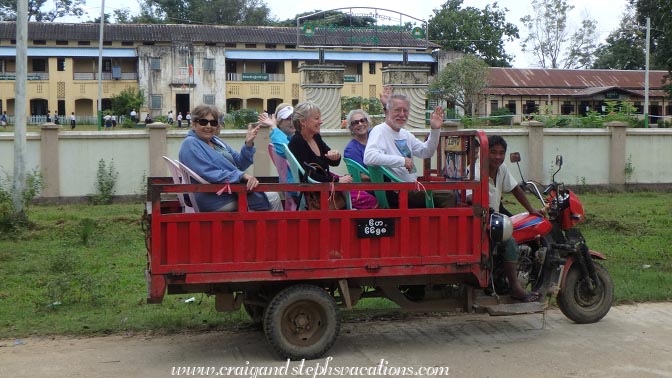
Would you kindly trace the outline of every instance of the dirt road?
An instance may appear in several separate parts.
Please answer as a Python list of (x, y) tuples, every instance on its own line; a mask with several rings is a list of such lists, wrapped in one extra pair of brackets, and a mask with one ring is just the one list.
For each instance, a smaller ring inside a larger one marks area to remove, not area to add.
[[(412, 368), (417, 377), (447, 376), (460, 378), (491, 377), (588, 377), (592, 378), (635, 377), (672, 377), (672, 303), (615, 306), (601, 322), (589, 325), (577, 325), (570, 322), (557, 310), (548, 311), (544, 322), (542, 314), (505, 317), (490, 317), (486, 315), (437, 316), (414, 316), (409, 319), (362, 321), (344, 323), (339, 339), (324, 359), (287, 364), (274, 355), (262, 332), (251, 330), (163, 336), (116, 336), (78, 339), (68, 338), (31, 338), (19, 340), (0, 340), (0, 377), (14, 378), (81, 377), (93, 378), (122, 377), (162, 378), (186, 374), (184, 366), (210, 368), (193, 376), (227, 376), (246, 377), (271, 376), (358, 376), (401, 376), (402, 370)], [(258, 369), (275, 367), (277, 374), (269, 375)], [(328, 364), (329, 369), (317, 370)], [(347, 371), (343, 368), (358, 368)], [(239, 370), (226, 370), (235, 367)]]

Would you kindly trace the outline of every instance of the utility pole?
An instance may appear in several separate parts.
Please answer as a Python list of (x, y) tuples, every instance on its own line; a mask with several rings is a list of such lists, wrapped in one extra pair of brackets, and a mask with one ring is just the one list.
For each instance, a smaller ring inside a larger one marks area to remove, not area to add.
[(25, 189), (25, 156), (26, 146), (27, 108), (26, 104), (27, 100), (26, 92), (27, 70), (27, 37), (28, 15), (28, 0), (19, 0), (17, 4), (16, 58), (15, 95), (15, 112), (14, 143), (14, 168), (12, 201), (13, 199), (14, 214), (21, 216), (24, 212), (24, 205), (23, 196)]
[(649, 66), (650, 34), (650, 19), (651, 18), (647, 17), (646, 22), (646, 45), (645, 68), (645, 91), (644, 114), (644, 124), (645, 128), (649, 128)]
[(99, 36), (98, 59), (98, 94), (97, 113), (97, 117), (98, 131), (102, 130), (102, 59), (103, 41), (104, 19), (104, 8), (105, 0), (101, 0), (101, 12), (100, 17)]

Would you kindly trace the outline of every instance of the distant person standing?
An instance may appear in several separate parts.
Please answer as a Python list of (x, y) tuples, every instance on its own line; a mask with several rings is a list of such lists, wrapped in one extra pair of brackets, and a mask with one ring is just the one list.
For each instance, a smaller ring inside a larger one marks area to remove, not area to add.
[(173, 112), (171, 109), (168, 113), (168, 124), (172, 126), (174, 122), (173, 113)]
[(132, 111), (130, 113), (131, 120), (135, 123), (137, 123), (138, 122), (137, 113), (135, 109), (132, 109)]
[(72, 112), (70, 118), (70, 122), (71, 130), (74, 130), (76, 126), (76, 119), (75, 114), (76, 113)]
[(6, 130), (7, 126), (7, 120), (6, 111), (4, 111), (2, 115), (0, 117), (0, 125), (4, 127)]
[(58, 111), (55, 111), (54, 116), (54, 123), (56, 124), (60, 124), (59, 116), (58, 115)]
[(51, 113), (49, 110), (46, 117), (46, 122), (48, 123), (52, 122)]
[(115, 128), (116, 128), (117, 122), (117, 116), (115, 115), (111, 115), (112, 127)]
[(191, 123), (191, 116), (190, 112), (187, 112), (185, 118), (187, 125), (190, 125)]
[(178, 112), (177, 119), (177, 127), (180, 128), (182, 127), (182, 122), (183, 118), (181, 112)]
[(111, 116), (108, 112), (108, 114), (106, 114), (104, 118), (105, 124), (105, 129), (106, 131), (110, 130), (112, 126)]

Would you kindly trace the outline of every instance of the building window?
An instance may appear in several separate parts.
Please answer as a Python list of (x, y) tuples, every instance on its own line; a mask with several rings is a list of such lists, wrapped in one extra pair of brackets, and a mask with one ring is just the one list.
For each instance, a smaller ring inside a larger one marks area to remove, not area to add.
[(46, 41), (44, 40), (33, 40), (33, 45), (46, 45)]
[(32, 62), (32, 71), (35, 72), (46, 72), (46, 66), (47, 68), (46, 59), (33, 59)]
[(155, 42), (151, 41), (145, 41), (141, 44), (145, 45), (149, 45), (150, 46), (155, 45)]
[(634, 102), (634, 106), (636, 109), (636, 113), (639, 114), (643, 114), (643, 104), (642, 106), (641, 102)]
[(376, 66), (375, 62), (369, 62), (369, 74), (373, 75), (376, 74)]
[(78, 41), (78, 45), (83, 46), (88, 46), (92, 43), (89, 41)]
[(60, 71), (65, 71), (65, 58), (57, 58), (57, 70)]
[(112, 46), (112, 41), (103, 41), (103, 46)]
[(134, 43), (131, 41), (122, 41), (121, 44), (123, 46), (134, 46)]
[(237, 66), (236, 62), (232, 62), (228, 61), (230, 62), (226, 62), (226, 72), (229, 73), (237, 73)]
[(162, 96), (160, 95), (151, 95), (150, 98), (150, 108), (155, 109), (161, 109), (162, 107)]
[(574, 107), (570, 101), (564, 101), (561, 107), (561, 114), (564, 115), (569, 115), (574, 114)]
[(66, 46), (70, 43), (67, 41), (61, 40), (57, 40), (56, 43), (56, 45), (62, 45)]
[(212, 58), (204, 58), (203, 61), (203, 70), (206, 71), (215, 71), (215, 60)]
[(0, 59), (0, 72), (3, 72), (4, 73), (6, 69), (5, 62), (5, 60), (4, 59)]
[(538, 113), (538, 106), (535, 101), (528, 100), (525, 104), (525, 110), (524, 114), (527, 114)]
[(511, 100), (511, 101), (508, 102), (507, 107), (510, 113), (515, 115), (516, 113), (517, 115), (516, 102)]
[(103, 59), (102, 64), (102, 71), (105, 72), (111, 72), (112, 68), (111, 59)]
[(264, 62), (266, 63), (262, 63), (262, 71), (263, 73), (276, 74), (278, 73), (278, 63), (276, 62)]
[(161, 68), (161, 58), (156, 58), (152, 57), (154, 58), (150, 58), (150, 69), (153, 70), (160, 70)]
[(225, 43), (225, 47), (228, 48), (235, 48), (237, 47), (236, 43)]
[(255, 44), (245, 44), (245, 48), (254, 49), (256, 49), (257, 45)]
[(490, 107), (492, 108), (490, 109), (491, 113), (497, 111), (499, 109), (499, 105), (497, 100), (491, 100)]
[(276, 44), (265, 44), (265, 48), (270, 49), (276, 49), (277, 45), (276, 47)]
[(290, 45), (285, 45), (285, 49), (296, 49), (296, 45), (292, 44)]
[(215, 105), (215, 95), (209, 94), (211, 95), (204, 95), (203, 100), (204, 104), (211, 105)]

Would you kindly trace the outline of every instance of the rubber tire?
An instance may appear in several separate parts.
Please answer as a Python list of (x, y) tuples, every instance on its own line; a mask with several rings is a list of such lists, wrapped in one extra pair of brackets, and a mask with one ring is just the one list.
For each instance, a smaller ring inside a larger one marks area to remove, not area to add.
[(601, 283), (601, 290), (595, 295), (600, 298), (592, 298), (584, 297), (581, 292), (581, 274), (578, 266), (572, 265), (567, 275), (564, 287), (558, 294), (557, 299), (558, 306), (564, 315), (571, 320), (579, 324), (585, 324), (597, 322), (605, 316), (609, 311), (613, 302), (613, 292), (614, 286), (613, 281), (607, 270), (598, 263), (594, 262), (596, 273)]
[[(282, 358), (287, 358), (294, 360), (319, 358), (331, 348), (340, 332), (341, 322), (340, 312), (333, 297), (323, 289), (314, 285), (301, 284), (287, 287), (272, 298), (264, 314), (264, 332), (269, 342)], [(303, 321), (301, 334), (297, 334), (298, 327), (291, 327), (298, 320)]]

